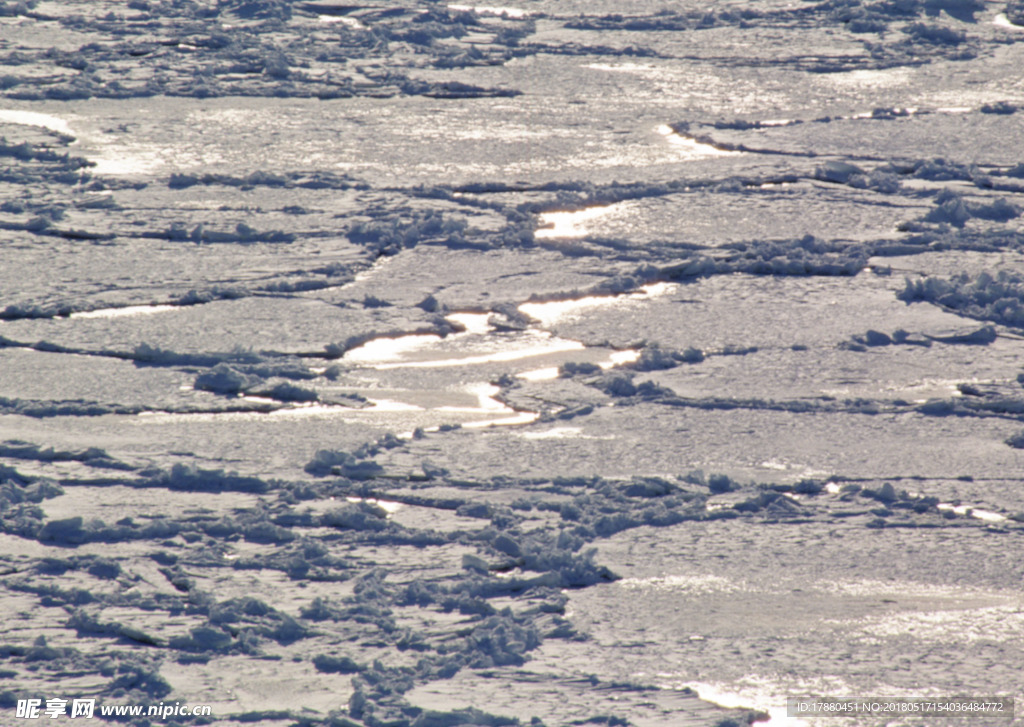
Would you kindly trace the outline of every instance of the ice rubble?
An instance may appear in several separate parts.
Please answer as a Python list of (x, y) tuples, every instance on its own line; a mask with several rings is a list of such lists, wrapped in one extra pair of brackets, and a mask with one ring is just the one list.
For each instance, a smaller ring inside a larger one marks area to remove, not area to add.
[[(466, 497), (443, 500), (398, 489), (379, 467), (360, 483), (331, 472), (354, 459), (345, 453), (320, 453), (311, 469), (326, 476), (307, 484), (263, 481), (183, 465), (162, 473), (140, 472), (152, 486), (220, 491), (239, 488), (272, 498), (256, 509), (232, 516), (162, 518), (146, 525), (144, 534), (130, 521), (112, 527), (81, 519), (39, 520), (21, 507), (4, 506), (4, 530), (50, 542), (111, 542), (134, 537), (168, 540), (177, 536), (230, 542), (231, 537), (279, 546), (269, 557), (224, 560), (225, 550), (157, 552), (152, 556), (174, 591), (147, 605), (157, 609), (187, 609), (193, 623), (184, 633), (166, 635), (103, 619), (95, 608), (109, 601), (102, 592), (33, 585), (27, 578), (13, 584), (57, 604), (73, 605), (66, 626), (83, 633), (170, 649), (182, 663), (201, 662), (229, 653), (263, 654), (270, 644), (299, 644), (315, 638), (318, 628), (329, 623), (361, 631), (418, 655), (414, 666), (389, 666), (381, 662), (365, 663), (346, 653), (314, 651), (309, 660), (322, 674), (356, 674), (348, 715), (369, 724), (418, 724), (460, 718), (407, 709), (400, 696), (419, 680), (447, 677), (461, 669), (521, 664), (544, 639), (578, 637), (563, 615), (565, 598), (557, 589), (608, 581), (616, 576), (598, 564), (587, 543), (636, 526), (670, 526), (692, 519), (813, 517), (819, 501), (860, 504), (859, 516), (868, 527), (909, 526), (915, 522), (961, 517), (957, 512), (940, 509), (938, 500), (900, 492), (887, 482), (876, 488), (850, 484), (833, 494), (820, 480), (769, 486), (745, 484), (727, 476), (692, 473), (675, 479), (641, 478), (625, 481), (579, 478), (539, 482), (533, 495), (508, 507), (492, 506)], [(214, 564), (240, 569), (277, 569), (292, 579), (355, 580), (353, 596), (339, 599), (315, 598), (294, 618), (255, 598), (215, 600), (189, 572)], [(333, 556), (323, 544), (303, 532), (325, 526), (346, 542), (379, 543), (393, 548), (404, 542), (427, 549), (458, 541), (472, 548), (462, 558), (461, 576), (444, 580), (404, 580), (385, 566), (356, 571), (346, 557)], [(409, 530), (388, 521), (386, 511), (371, 502), (350, 503), (314, 516), (301, 504), (332, 491), (371, 499), (386, 487), (390, 499), (453, 509), (488, 523), (482, 530), (442, 533)], [(470, 624), (441, 642), (398, 626), (397, 612), (410, 607), (460, 613)], [(165, 696), (168, 685), (153, 665), (143, 667), (126, 657), (111, 673), (111, 688), (122, 688), (140, 700)], [(74, 556), (39, 564), (40, 574), (79, 572), (107, 581), (127, 578), (126, 566), (100, 559)], [(522, 529), (523, 516), (534, 510), (556, 513), (563, 524), (556, 533)], [(511, 594), (533, 595), (535, 605), (517, 610), (493, 606), (489, 600)], [(31, 458), (93, 458), (85, 453), (46, 453), (15, 443), (11, 452)], [(57, 649), (45, 658), (88, 668), (88, 657)], [(399, 444), (388, 438), (358, 453), (363, 457)], [(4, 471), (11, 487), (24, 488), (29, 481), (12, 471)], [(734, 497), (725, 507), (708, 507), (713, 498)], [(27, 651), (11, 653), (14, 659), (40, 659)], [(35, 518), (35, 535), (26, 530)]]
[[(253, 396), (267, 398), (283, 402), (312, 402), (320, 400), (319, 394), (314, 390), (295, 385), (286, 381), (275, 383), (266, 383), (264, 378), (255, 373), (245, 374), (244, 369), (240, 370), (225, 363), (219, 363), (211, 369), (197, 376), (194, 384), (194, 388), (216, 393), (236, 396), (243, 393)], [(315, 374), (302, 367), (286, 366), (273, 373), (279, 375), (290, 375), (289, 378), (300, 378), (304, 379), (315, 378)], [(260, 369), (249, 366), (249, 371)], [(272, 367), (262, 366), (264, 371)]]
[[(935, 303), (969, 317), (1017, 328), (1024, 327), (1024, 279), (1018, 274), (1003, 270), (995, 274), (983, 273), (977, 275), (961, 274), (947, 279), (936, 277), (908, 278), (899, 298), (909, 303), (924, 301)], [(988, 341), (994, 338), (995, 330), (989, 327)]]
[[(353, 8), (342, 14), (333, 6), (314, 3), (293, 5), (268, 1), (207, 4), (188, 2), (136, 2), (112, 16), (83, 14), (51, 17), (31, 3), (6, 3), (7, 14), (56, 23), (63, 33), (99, 36), (106, 41), (81, 44), (75, 51), (25, 53), (11, 57), (13, 69), (38, 62), (56, 71), (43, 85), (15, 71), (4, 77), (4, 92), (12, 98), (31, 99), (127, 98), (160, 94), (205, 97), (232, 95), (307, 96), (329, 99), (366, 95), (406, 94), (450, 98), (512, 95), (516, 90), (454, 81), (427, 81), (394, 64), (372, 71), (374, 61), (385, 61), (396, 52), (410, 53), (420, 63), (439, 69), (497, 65), (512, 58), (546, 53), (660, 56), (658, 49), (583, 43), (556, 44), (529, 40), (537, 25), (532, 15), (455, 6), (422, 8)], [(940, 12), (971, 19), (978, 7), (970, 3), (903, 2), (866, 5), (821, 3), (798, 9), (668, 12), (645, 15), (591, 15), (564, 21), (565, 27), (606, 33), (656, 31), (698, 31), (716, 28), (750, 28), (765, 23), (797, 24), (811, 21), (847, 29), (860, 36), (885, 32), (925, 13), (931, 22), (909, 23), (904, 30), (906, 42), (881, 44), (868, 37), (861, 42), (870, 52), (864, 56), (795, 58), (790, 61), (823, 72), (911, 63), (922, 54), (965, 58), (963, 34), (933, 21)], [(126, 53), (143, 72), (122, 80), (116, 77)], [(170, 30), (178, 22), (189, 31), (169, 39), (149, 35), (150, 28)], [(328, 13), (352, 22), (324, 25), (318, 20)], [(1011, 20), (1019, 15), (1012, 2), (1005, 12)], [(267, 30), (272, 30), (282, 42), (271, 42)], [(353, 69), (350, 58), (363, 62)], [(482, 35), (491, 42), (477, 42)]]
[[(500, 62), (506, 55), (491, 49), (485, 52), (475, 45), (443, 42), (463, 38), (469, 30), (494, 32), (507, 44), (532, 29), (530, 21), (511, 18), (490, 18), (484, 24), (476, 13), (439, 8), (385, 12), (369, 7), (354, 13), (359, 25), (333, 24), (329, 29), (315, 27), (324, 8), (273, 1), (241, 0), (210, 5), (191, 2), (134, 2), (115, 16), (81, 14), (52, 17), (32, 10), (35, 4), (6, 5), (9, 14), (56, 22), (60, 30), (71, 35), (92, 33), (105, 39), (106, 43), (87, 43), (74, 50), (14, 56), (14, 67), (40, 62), (60, 70), (42, 85), (14, 72), (4, 77), (3, 88), (7, 96), (23, 99), (127, 98), (159, 95), (180, 95), (204, 98), (223, 95), (306, 96), (324, 99), (345, 98), (363, 94), (400, 93), (448, 98), (512, 95), (511, 89), (485, 88), (461, 82), (429, 82), (413, 78), (393, 67), (375, 75), (368, 67), (356, 71), (348, 66), (349, 59), (371, 60), (385, 58), (398, 47), (420, 56), (438, 69)], [(103, 76), (121, 65), (124, 54), (147, 73), (122, 80)], [(187, 30), (171, 40), (149, 34), (150, 28), (170, 29), (181, 23)], [(271, 41), (268, 30), (287, 40), (283, 43)], [(61, 73), (65, 68), (82, 72), (76, 75)]]
[(998, 334), (993, 326), (968, 327), (958, 330), (935, 331), (928, 333), (911, 333), (899, 328), (890, 335), (872, 328), (862, 335), (853, 335), (849, 341), (839, 342), (838, 347), (849, 351), (864, 352), (870, 349), (892, 345), (904, 345), (929, 347), (935, 342), (953, 345), (987, 345), (995, 341)]

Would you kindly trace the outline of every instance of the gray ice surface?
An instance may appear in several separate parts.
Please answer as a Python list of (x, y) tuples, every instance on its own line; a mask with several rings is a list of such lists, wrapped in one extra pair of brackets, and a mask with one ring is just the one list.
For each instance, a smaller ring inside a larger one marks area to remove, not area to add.
[[(787, 716), (786, 698), (1024, 698), (1022, 567), (1024, 522), (1024, 111), (1024, 7), (1016, 0), (773, 0), (759, 3), (541, 0), (490, 6), (417, 0), (131, 0), (0, 1), (0, 646), (0, 723), (23, 725), (25, 700), (96, 698), (98, 706), (209, 705), (211, 716), (119, 717), (120, 723), (360, 727), (833, 725), (837, 717)], [(846, 717), (849, 725), (1024, 724), (1024, 717), (942, 713)]]

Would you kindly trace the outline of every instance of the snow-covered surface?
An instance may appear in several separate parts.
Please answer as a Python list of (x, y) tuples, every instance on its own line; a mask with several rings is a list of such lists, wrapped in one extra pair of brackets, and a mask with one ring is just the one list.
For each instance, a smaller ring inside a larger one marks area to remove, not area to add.
[[(211, 704), (214, 724), (428, 727), (597, 724), (663, 727), (832, 724), (836, 718), (786, 717), (787, 697), (1024, 697), (1020, 580), (1024, 575), (1024, 160), (1023, 5), (945, 0), (675, 3), (628, 0), (532, 0), (508, 6), (403, 0), (350, 3), (286, 0), (0, 1), (0, 712), (12, 724), (19, 700), (94, 697), (102, 704)], [(899, 718), (898, 725), (977, 724), (949, 714)]]

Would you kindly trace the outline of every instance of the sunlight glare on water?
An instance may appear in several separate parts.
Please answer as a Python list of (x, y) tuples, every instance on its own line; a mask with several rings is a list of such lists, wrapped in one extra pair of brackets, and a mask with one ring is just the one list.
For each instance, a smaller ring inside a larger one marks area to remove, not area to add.
[(727, 708), (738, 709), (754, 709), (765, 712), (769, 715), (769, 721), (757, 723), (772, 727), (810, 727), (806, 721), (795, 717), (789, 717), (785, 704), (786, 698), (773, 694), (769, 694), (758, 689), (740, 693), (724, 685), (692, 682), (679, 685), (672, 685), (673, 688), (687, 687), (696, 691), (700, 698)]
[(414, 360), (399, 362), (374, 364), (373, 367), (382, 370), (400, 368), (442, 368), (506, 362), (563, 352), (582, 350), (586, 347), (580, 342), (556, 338), (549, 334), (533, 333), (524, 346), (522, 342), (515, 342), (506, 349), (491, 353), (465, 356), (456, 358), (450, 358), (426, 360)]
[(421, 350), (443, 339), (437, 334), (410, 334), (392, 338), (379, 338), (371, 340), (345, 353), (345, 360), (354, 363), (374, 364), (393, 361), (410, 352)]
[(534, 236), (538, 239), (565, 238), (577, 238), (585, 236), (589, 233), (586, 223), (617, 211), (621, 211), (626, 207), (626, 203), (618, 203), (612, 205), (596, 206), (574, 211), (556, 211), (541, 213), (540, 220), (542, 226), (535, 231)]
[(569, 319), (591, 309), (628, 304), (633, 301), (639, 301), (668, 294), (679, 286), (668, 283), (656, 283), (641, 287), (637, 292), (621, 295), (586, 296), (581, 298), (520, 304), (519, 310), (544, 325), (549, 326), (563, 320)]
[(824, 74), (823, 80), (838, 86), (860, 86), (872, 88), (901, 85), (909, 81), (909, 74), (905, 67), (879, 70), (860, 69), (838, 73)]
[(166, 154), (156, 151), (130, 150), (126, 148), (109, 146), (101, 149), (98, 155), (88, 155), (89, 160), (93, 162), (92, 173), (97, 175), (118, 176), (143, 175), (156, 172), (165, 162)]
[(742, 152), (717, 148), (711, 145), (702, 143), (692, 138), (680, 134), (667, 125), (661, 125), (655, 130), (665, 138), (672, 148), (684, 159), (694, 159), (725, 156), (735, 156), (741, 154)]

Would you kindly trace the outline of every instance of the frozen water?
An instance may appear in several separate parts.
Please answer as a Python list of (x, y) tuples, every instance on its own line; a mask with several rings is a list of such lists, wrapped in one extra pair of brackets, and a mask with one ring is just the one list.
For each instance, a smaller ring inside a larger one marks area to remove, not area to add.
[(103, 703), (211, 703), (216, 723), (419, 727), (594, 724), (666, 727), (784, 724), (787, 696), (998, 694), (1024, 699), (1024, 662), (1019, 652), (1024, 504), (1024, 246), (1020, 2), (654, 3), (644, 0), (536, 0), (506, 7), (467, 3), (230, 1), (97, 3), (0, 2), (0, 230), (0, 603), (7, 627), (0, 648), (0, 712), (27, 698), (94, 695)]

